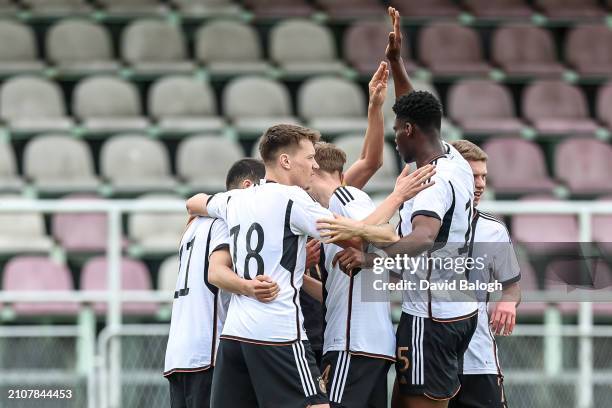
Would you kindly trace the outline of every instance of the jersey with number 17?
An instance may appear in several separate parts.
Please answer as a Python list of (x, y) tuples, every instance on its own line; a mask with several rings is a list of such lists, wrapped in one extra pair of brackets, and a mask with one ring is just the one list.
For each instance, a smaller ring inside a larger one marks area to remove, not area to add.
[(247, 189), (234, 190), (212, 196), (206, 205), (209, 216), (224, 219), (229, 229), (231, 254), (236, 274), (246, 279), (253, 279), (258, 275), (267, 275), (279, 285), (280, 291), (276, 299), (266, 304), (244, 295), (233, 294), (221, 338), (263, 344), (289, 344), (298, 340), (307, 340), (299, 299), (299, 292), (302, 285), (305, 266), (307, 237), (321, 238), (315, 224), (318, 219), (334, 217), (331, 212), (317, 203), (301, 187), (284, 185), (262, 179), (260, 184)]

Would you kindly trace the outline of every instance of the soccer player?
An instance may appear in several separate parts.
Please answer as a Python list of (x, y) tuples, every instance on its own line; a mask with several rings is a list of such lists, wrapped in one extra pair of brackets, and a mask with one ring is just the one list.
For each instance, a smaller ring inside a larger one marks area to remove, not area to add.
[[(303, 318), (298, 298), (304, 274), (307, 237), (321, 238), (316, 226), (316, 219), (324, 217), (329, 218), (332, 214), (313, 200), (305, 191), (311, 185), (313, 173), (318, 167), (314, 157), (314, 144), (320, 137), (318, 132), (297, 125), (276, 125), (266, 130), (259, 147), (267, 173), (259, 186), (210, 196), (199, 194), (187, 201), (190, 214), (207, 215), (224, 220), (229, 227), (231, 258), (226, 260), (226, 265), (233, 265), (238, 276), (248, 280), (264, 274), (278, 283), (280, 290), (277, 299), (268, 303), (262, 303), (245, 296), (233, 294), (221, 337), (212, 387), (212, 408), (291, 407), (329, 407), (324, 385), (303, 327)], [(224, 269), (223, 274), (231, 273)]]
[[(484, 268), (473, 268), (470, 272), (469, 281), (491, 282), (496, 281), (502, 284), (503, 288), (501, 300), (495, 306), (492, 316), (488, 314), (488, 297), (486, 293), (479, 293), (479, 315), (477, 329), (464, 356), (463, 365), (463, 373), (460, 377), (462, 387), (458, 394), (450, 401), (449, 408), (504, 408), (508, 407), (503, 387), (503, 377), (499, 361), (494, 334), (510, 335), (515, 325), (517, 303), (520, 299), (520, 270), (507, 228), (504, 223), (491, 214), (475, 209), (472, 221), (473, 234), (470, 245), (470, 256), (475, 259), (482, 257), (487, 260)], [(466, 140), (459, 140), (451, 143), (468, 162), (473, 170), (475, 186), (474, 206), (477, 206), (486, 188), (487, 166), (487, 154), (476, 145)]]
[[(219, 333), (223, 325), (227, 308), (227, 295), (211, 284), (208, 277), (209, 264), (214, 262), (211, 256), (217, 252), (228, 251), (229, 239), (226, 225), (222, 220), (205, 217), (196, 217), (191, 219), (181, 241), (179, 253), (179, 270), (173, 304), (169, 338), (166, 351), (164, 376), (170, 381), (171, 408), (198, 408), (209, 407), (212, 378)], [(241, 159), (229, 169), (225, 185), (229, 189), (250, 187), (264, 175), (264, 166), (260, 161), (252, 159)], [(264, 301), (270, 301), (278, 286), (269, 280), (242, 280), (240, 288), (243, 294)]]

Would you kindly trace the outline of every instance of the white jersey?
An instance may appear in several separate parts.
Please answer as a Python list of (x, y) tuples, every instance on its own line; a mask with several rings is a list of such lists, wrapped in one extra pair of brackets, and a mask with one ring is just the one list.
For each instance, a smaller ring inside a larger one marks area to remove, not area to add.
[[(473, 172), (467, 162), (449, 143), (443, 142), (446, 153), (430, 162), (436, 165), (436, 175), (432, 178), (435, 184), (419, 193), (412, 199), (404, 203), (399, 211), (400, 219), (397, 232), (400, 237), (409, 235), (412, 230), (412, 219), (419, 214), (439, 219), (441, 226), (432, 249), (425, 254), (420, 266), (411, 271), (404, 271), (403, 278), (416, 285), (417, 290), (403, 290), (403, 312), (416, 316), (442, 321), (468, 317), (477, 312), (477, 303), (469, 293), (461, 297), (458, 290), (430, 290), (420, 285), (444, 283), (461, 278), (454, 267), (440, 267), (440, 263), (458, 265), (466, 259), (471, 230), (472, 205), (474, 196)], [(425, 261), (428, 257), (435, 262)]]
[[(469, 280), (472, 281), (488, 282), (499, 281), (504, 287), (520, 280), (520, 268), (512, 246), (510, 237), (504, 223), (486, 212), (476, 211), (472, 223), (473, 231), (472, 258), (484, 257), (487, 261), (485, 269), (476, 268), (470, 271)], [(467, 351), (464, 355), (463, 374), (496, 374), (501, 375), (501, 368), (499, 362), (496, 343), (489, 326), (488, 303), (486, 297), (478, 303), (479, 309), (478, 324)]]
[(306, 258), (306, 244), (308, 235), (318, 239), (320, 235), (316, 228), (316, 220), (333, 217), (332, 213), (318, 204), (301, 188), (262, 180), (261, 184), (247, 189), (230, 191), (212, 196), (207, 205), (208, 215), (224, 219), (229, 228), (231, 251), (235, 270), (240, 277), (251, 280), (257, 275), (266, 274), (280, 286), (280, 292), (273, 302), (263, 303), (249, 297), (233, 294), (221, 338), (264, 344), (286, 344), (306, 339), (298, 293), (302, 285)]
[[(367, 302), (363, 302), (362, 289), (367, 285), (366, 280), (379, 279), (387, 280), (385, 276), (373, 274), (371, 270), (363, 270), (351, 277), (341, 271), (339, 264), (332, 266), (333, 257), (343, 248), (333, 244), (324, 244), (324, 250), (322, 254), (325, 314), (324, 353), (331, 351), (345, 351), (370, 357), (383, 358), (394, 361), (395, 349), (395, 336), (391, 319), (389, 299)], [(364, 219), (376, 209), (375, 205), (366, 193), (354, 187), (338, 187), (330, 199), (329, 209), (335, 214), (358, 220)]]
[(208, 282), (208, 267), (210, 254), (229, 245), (228, 229), (223, 220), (206, 217), (198, 217), (191, 223), (182, 237), (179, 253), (179, 268), (175, 294), (173, 303), (169, 337), (165, 357), (164, 375), (169, 375), (175, 372), (191, 372), (205, 370), (214, 365), (219, 336), (225, 318), (229, 296)]

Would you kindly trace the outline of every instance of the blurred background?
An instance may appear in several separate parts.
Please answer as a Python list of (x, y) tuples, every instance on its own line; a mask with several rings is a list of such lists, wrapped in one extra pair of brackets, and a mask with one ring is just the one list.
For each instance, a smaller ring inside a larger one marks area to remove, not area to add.
[[(178, 269), (176, 251), (186, 220), (183, 199), (193, 193), (223, 191), (226, 171), (237, 158), (257, 155), (257, 142), (264, 129), (279, 122), (299, 123), (315, 128), (346, 151), (351, 162), (358, 158), (367, 122), (367, 82), (383, 57), (390, 25), (384, 8), (391, 4), (401, 12), (405, 63), (416, 88), (435, 92), (445, 107), (443, 134), (447, 141), (464, 138), (479, 144), (489, 155), (489, 188), (481, 207), (504, 217), (521, 257), (524, 302), (518, 310), (519, 326), (512, 337), (498, 339), (508, 399), (512, 407), (600, 407), (612, 405), (612, 302), (610, 261), (612, 257), (612, 1), (582, 0), (243, 0), (0, 0), (0, 406), (73, 407), (169, 407), (168, 385), (162, 374), (171, 303)], [(391, 190), (401, 165), (393, 146), (393, 87), (391, 83), (384, 113), (388, 138), (383, 166), (365, 189), (379, 202)], [(72, 389), (72, 399), (7, 399), (9, 389)], [(597, 290), (582, 299), (553, 278), (583, 271)], [(399, 318), (399, 298), (394, 299), (394, 319)]]

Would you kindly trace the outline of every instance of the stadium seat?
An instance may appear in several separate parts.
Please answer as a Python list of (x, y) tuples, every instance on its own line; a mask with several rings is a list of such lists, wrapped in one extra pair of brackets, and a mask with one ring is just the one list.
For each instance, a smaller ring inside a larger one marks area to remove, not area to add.
[(504, 134), (518, 133), (525, 125), (516, 115), (512, 98), (510, 91), (502, 85), (491, 80), (470, 79), (456, 82), (450, 89), (448, 99), (448, 115), (467, 133)]
[(142, 109), (140, 97), (135, 85), (119, 77), (107, 76), (93, 76), (80, 81), (73, 92), (72, 110), (76, 117), (80, 119), (86, 132), (91, 133), (108, 133), (132, 130), (145, 130), (149, 124), (148, 120), (142, 116)]
[(17, 12), (19, 11), (19, 7), (10, 0), (0, 0), (0, 15), (3, 16), (12, 16)]
[(57, 84), (40, 77), (28, 76), (18, 76), (5, 81), (0, 92), (0, 115), (8, 124), (11, 131), (18, 132), (64, 131), (70, 129), (73, 124), (72, 120), (66, 116), (66, 109), (61, 89)]
[(484, 75), (489, 73), (492, 68), (483, 58), (483, 53), (478, 34), (475, 30), (455, 23), (433, 23), (422, 30), (419, 36), (418, 48), (419, 58), (435, 75), (447, 76)]
[(224, 88), (222, 101), (224, 114), (232, 121), (234, 126), (239, 133), (261, 135), (268, 127), (280, 123), (299, 123), (298, 119), (292, 116), (291, 101), (289, 92), (285, 85), (275, 80), (256, 76), (245, 76), (234, 79)]
[(311, 15), (314, 11), (312, 7), (304, 0), (245, 0), (244, 5), (251, 9), (257, 18), (274, 18), (297, 17), (305, 17)]
[(113, 17), (123, 17), (130, 18), (136, 16), (161, 15), (169, 10), (158, 0), (97, 0), (104, 7), (107, 14)]
[(0, 192), (6, 193), (7, 192), (19, 192), (23, 187), (23, 182), (17, 174), (16, 159), (13, 149), (10, 143), (4, 142), (0, 142)]
[(554, 40), (550, 32), (539, 27), (525, 24), (515, 24), (502, 27), (495, 31), (491, 48), (492, 52), (492, 60), (504, 70), (510, 76), (552, 76), (559, 77), (564, 73), (564, 66), (558, 62)]
[(402, 16), (412, 18), (441, 17), (457, 17), (461, 11), (452, 1), (446, 0), (431, 0), (427, 1), (415, 0), (391, 0), (391, 5), (398, 9)]
[(298, 92), (297, 99), (298, 113), (300, 117), (307, 121), (308, 126), (319, 131), (324, 135), (351, 132), (365, 131), (367, 127), (366, 107), (367, 103), (365, 96), (358, 85), (346, 79), (335, 77), (321, 76), (312, 78), (303, 83)]
[(92, 12), (91, 6), (84, 0), (21, 0), (22, 4), (29, 8), (30, 12), (35, 16), (54, 17), (61, 17), (71, 15), (84, 15)]
[(187, 17), (198, 18), (209, 16), (230, 16), (239, 14), (242, 10), (240, 6), (231, 0), (174, 0), (174, 2), (182, 14)]
[[(393, 148), (389, 145), (385, 143), (383, 153), (383, 165), (375, 174), (365, 186), (364, 191), (371, 193), (389, 192), (394, 189), (396, 178), (399, 173), (397, 165), (396, 156)], [(334, 140), (334, 144), (345, 152), (347, 156), (347, 161), (344, 168), (345, 172), (360, 156), (362, 150), (364, 135), (346, 135), (338, 138)]]
[(157, 286), (158, 290), (163, 291), (174, 291), (176, 288), (177, 279), (179, 267), (179, 258), (176, 254), (165, 259), (160, 266), (158, 275)]
[(349, 19), (370, 18), (371, 16), (384, 15), (385, 11), (381, 3), (376, 0), (317, 0), (317, 2), (332, 19)]
[(535, 6), (541, 9), (548, 18), (555, 20), (571, 20), (603, 18), (606, 12), (598, 5), (598, 0), (535, 0)]
[[(188, 217), (185, 212), (143, 212), (131, 213), (128, 219), (128, 235), (131, 241), (136, 245), (138, 254), (144, 256), (172, 253), (176, 252), (178, 244), (184, 231)], [(145, 202), (155, 200), (174, 201), (183, 206), (185, 201), (182, 197), (174, 195), (164, 194), (146, 194), (136, 200)]]
[(121, 56), (138, 75), (157, 75), (167, 73), (189, 73), (195, 70), (195, 64), (187, 59), (186, 41), (180, 28), (168, 22), (152, 19), (146, 19), (133, 21), (123, 31), (121, 42)]
[[(74, 285), (70, 271), (66, 265), (57, 263), (47, 257), (39, 256), (19, 256), (12, 259), (5, 265), (2, 289), (8, 292), (23, 291), (74, 291)], [(79, 309), (78, 304), (70, 302), (28, 303), (17, 302), (12, 305), (12, 309), (20, 316), (45, 315), (76, 315)]]
[(556, 147), (554, 163), (555, 175), (559, 180), (563, 181), (572, 195), (592, 195), (606, 193), (612, 193), (612, 151), (612, 145), (595, 139), (575, 138), (569, 138)]
[(189, 76), (169, 76), (160, 79), (153, 84), (149, 91), (148, 104), (148, 113), (156, 119), (158, 126), (162, 133), (179, 133), (205, 131), (221, 131), (225, 125), (225, 121), (217, 115), (217, 109), (215, 95), (208, 83)]
[(225, 190), (225, 183), (226, 173), (235, 162), (244, 157), (244, 153), (239, 145), (234, 141), (218, 136), (195, 135), (185, 140), (179, 145), (177, 152), (177, 173), (185, 181), (191, 192), (217, 192)]
[(569, 33), (565, 45), (565, 54), (568, 61), (578, 72), (581, 76), (600, 76), (609, 77), (612, 73), (612, 30), (608, 27), (604, 25), (586, 25), (584, 26), (578, 26)]
[(523, 116), (531, 122), (539, 134), (549, 135), (576, 134), (593, 134), (597, 129), (596, 123), (588, 117), (588, 110), (585, 96), (581, 89), (560, 80), (543, 80), (532, 83), (523, 92), (522, 98)]
[(518, 18), (529, 18), (535, 11), (529, 7), (524, 0), (467, 0), (463, 2), (472, 13), (479, 18), (503, 19)]
[[(343, 42), (344, 57), (359, 73), (369, 77), (376, 71), (381, 61), (387, 60), (384, 53), (391, 27), (383, 21), (373, 20), (365, 20), (356, 22), (348, 28), (344, 35)], [(416, 70), (416, 64), (409, 59), (410, 53), (408, 46), (409, 40), (409, 36), (403, 36), (402, 47), (402, 53), (408, 72)]]
[(132, 134), (121, 134), (110, 139), (102, 146), (101, 155), (101, 173), (111, 184), (114, 193), (124, 193), (163, 192), (176, 189), (177, 184), (170, 172), (170, 161), (168, 153), (162, 142), (150, 139), (145, 136)]
[(610, 108), (612, 105), (612, 82), (608, 82), (608, 83), (599, 88), (596, 104), (596, 110), (598, 119), (604, 123), (608, 128), (612, 130), (612, 111)]
[(33, 30), (29, 26), (13, 21), (5, 20), (0, 22), (0, 74), (5, 75), (20, 73), (35, 72), (39, 72), (43, 70), (45, 66), (42, 62), (38, 60), (38, 52), (37, 45)]
[(61, 74), (91, 74), (117, 71), (120, 66), (118, 62), (114, 60), (113, 46), (109, 32), (102, 26), (84, 19), (68, 19), (60, 21), (51, 27), (45, 37), (47, 56)]
[(199, 28), (195, 36), (195, 52), (197, 60), (205, 64), (208, 71), (213, 75), (223, 75), (232, 76), (242, 74), (262, 74), (268, 72), (272, 69), (271, 65), (263, 59), (263, 52), (257, 32), (253, 27), (239, 21), (225, 20), (214, 20)]
[(345, 63), (339, 60), (333, 35), (330, 29), (324, 26), (308, 20), (288, 20), (280, 23), (272, 28), (270, 35), (270, 57), (276, 63), (289, 75), (301, 76), (325, 73), (339, 73), (346, 69)]
[(537, 144), (523, 139), (511, 138), (493, 138), (483, 145), (484, 151), (488, 154), (489, 158), (487, 165), (488, 169), (488, 179), (495, 194), (552, 193), (555, 187), (555, 183), (547, 174), (545, 158), (542, 151)]
[[(608, 258), (612, 257), (612, 215), (602, 215), (594, 215), (592, 219), (592, 241), (597, 243), (600, 249), (605, 253)], [(607, 202), (612, 202), (612, 196), (605, 196), (598, 199), (598, 201)]]
[(24, 153), (24, 172), (27, 177), (32, 180), (36, 190), (44, 194), (53, 194), (77, 191), (96, 191), (100, 183), (94, 172), (94, 165), (92, 155), (87, 144), (70, 136), (69, 135), (40, 135), (28, 143)]
[[(4, 212), (0, 214), (0, 254), (31, 253), (48, 253), (52, 248), (53, 244), (51, 240), (45, 233), (44, 219), (42, 213), (32, 212), (18, 212), (14, 213)], [(24, 199), (18, 196), (6, 195), (2, 195), (0, 200), (4, 202), (12, 201), (18, 203)]]
[[(108, 243), (107, 239), (108, 223), (107, 217), (105, 213), (94, 212), (90, 213), (59, 213), (53, 214), (51, 224), (51, 234), (68, 254), (77, 254), (100, 253), (105, 251)], [(100, 200), (100, 197), (92, 194), (74, 194), (62, 198), (62, 201), (68, 203), (77, 200)], [(122, 237), (122, 247), (126, 247), (126, 240)]]
[[(142, 291), (152, 290), (152, 284), (150, 275), (146, 265), (140, 261), (127, 258), (120, 259), (121, 277), (121, 290)], [(81, 290), (88, 291), (99, 291), (107, 289), (107, 281), (108, 265), (105, 257), (95, 257), (87, 262), (84, 266), (81, 272)], [(122, 305), (122, 310), (124, 314), (135, 315), (147, 315), (154, 314), (157, 309), (157, 305), (152, 303), (124, 302)], [(107, 308), (107, 303), (99, 302), (101, 303), (94, 303), (94, 311), (98, 314), (102, 314), (106, 312)]]

